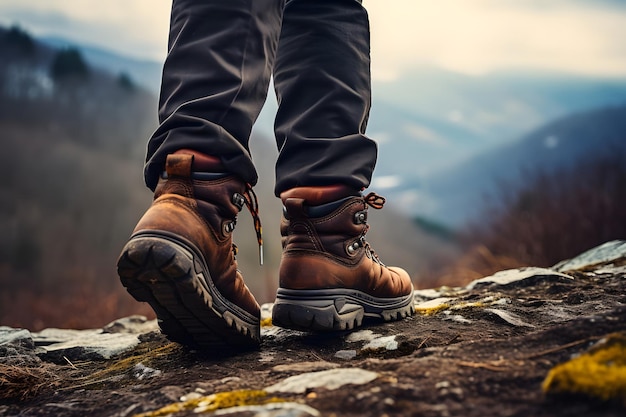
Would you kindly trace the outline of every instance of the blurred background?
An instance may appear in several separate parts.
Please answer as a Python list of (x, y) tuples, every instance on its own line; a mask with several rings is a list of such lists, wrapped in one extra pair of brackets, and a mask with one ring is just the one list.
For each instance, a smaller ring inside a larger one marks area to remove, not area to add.
[[(394, 0), (390, 2), (364, 0), (371, 17), (373, 102), (368, 134), (379, 143), (379, 160), (371, 188), (389, 199), (385, 209), (371, 213), (368, 239), (387, 264), (405, 266), (417, 287), (458, 286), (501, 269), (530, 265), (548, 266), (611, 239), (626, 237), (626, 2), (615, 0), (438, 0)], [(99, 327), (118, 317), (135, 313), (153, 316), (148, 307), (134, 301), (119, 283), (115, 270), (116, 258), (139, 217), (150, 204), (151, 195), (143, 186), (142, 169), (146, 140), (155, 128), (161, 66), (166, 54), (171, 0), (109, 0), (101, 3), (78, 0), (3, 0), (0, 4), (0, 324), (37, 330), (47, 327)], [(280, 204), (273, 196), (275, 150), (272, 127), (276, 104), (272, 91), (254, 130), (251, 149), (261, 177), (257, 187), (266, 242), (266, 266), (258, 267), (253, 224), (243, 211), (234, 237), (240, 249), (238, 259), (246, 280), (261, 303), (273, 301), (280, 253)]]

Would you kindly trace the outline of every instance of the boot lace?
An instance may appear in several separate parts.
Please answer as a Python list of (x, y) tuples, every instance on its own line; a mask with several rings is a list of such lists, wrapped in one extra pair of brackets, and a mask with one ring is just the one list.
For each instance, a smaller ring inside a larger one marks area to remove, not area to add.
[[(252, 216), (254, 222), (254, 226), (259, 247), (259, 257), (260, 265), (263, 265), (263, 250), (262, 227), (259, 214), (258, 198), (252, 189), (252, 187), (249, 183), (245, 183), (245, 188), (242, 194), (238, 193), (234, 193), (232, 202), (242, 211), (244, 205), (247, 207)], [(236, 256), (238, 252), (238, 248), (233, 242), (232, 244), (233, 256)], [(237, 220), (233, 220), (232, 227), (229, 231), (234, 230), (234, 225)]]
[(368, 193), (364, 198), (365, 203), (375, 209), (382, 209), (386, 201), (387, 200), (383, 197), (373, 192)]
[(258, 200), (256, 195), (253, 190), (251, 185), (248, 183), (246, 183), (246, 187), (243, 194), (245, 204), (252, 216), (258, 244), (259, 248), (259, 259), (260, 265), (263, 265), (263, 248), (262, 227), (259, 212)]
[[(359, 239), (360, 243), (364, 248), (368, 256), (374, 261), (384, 267), (385, 265), (380, 259), (367, 240), (366, 242), (365, 235), (369, 230), (370, 226), (366, 222), (365, 228)], [(377, 210), (382, 209), (386, 201), (385, 198), (373, 192), (371, 192), (364, 197), (364, 202), (369, 206)]]

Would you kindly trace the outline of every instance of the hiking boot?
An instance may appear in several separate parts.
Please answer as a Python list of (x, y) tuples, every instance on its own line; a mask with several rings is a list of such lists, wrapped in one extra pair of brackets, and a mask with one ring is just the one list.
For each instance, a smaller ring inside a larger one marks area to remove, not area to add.
[(250, 188), (234, 176), (205, 172), (212, 165), (210, 157), (190, 151), (168, 155), (166, 163), (166, 170), (155, 191), (154, 201), (137, 225), (118, 261), (118, 273), (122, 283), (136, 300), (149, 303), (156, 313), (161, 330), (169, 339), (183, 344), (206, 348), (214, 348), (226, 345), (244, 347), (256, 347), (260, 342), (260, 307), (243, 281), (235, 260), (236, 246), (231, 242), (238, 212), (246, 205), (253, 214), (260, 239), (260, 225), (255, 197)]
[(279, 287), (273, 310), (273, 325), (304, 331), (350, 330), (361, 325), (364, 317), (380, 318), (386, 321), (401, 319), (413, 314), (413, 288), (410, 277), (403, 269), (384, 265), (365, 239), (365, 235), (369, 228), (367, 223), (368, 206), (378, 209), (384, 205), (384, 198), (370, 192), (366, 197), (350, 196), (331, 202), (310, 206), (304, 198), (291, 197), (283, 198), (284, 214), (281, 225), (283, 252), (279, 273)]

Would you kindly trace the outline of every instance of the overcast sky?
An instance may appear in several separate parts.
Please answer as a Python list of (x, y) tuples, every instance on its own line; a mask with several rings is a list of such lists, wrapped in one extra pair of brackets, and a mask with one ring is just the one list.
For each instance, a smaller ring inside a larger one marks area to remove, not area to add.
[[(484, 74), (495, 70), (518, 69), (548, 70), (599, 76), (626, 77), (626, 0), (363, 0), (370, 15), (372, 35), (372, 72), (375, 79), (391, 79), (421, 64), (428, 64), (467, 74)], [(6, 25), (17, 23), (35, 35), (56, 35), (80, 42), (104, 47), (130, 56), (162, 60), (165, 56), (171, 0), (0, 0), (0, 23)]]

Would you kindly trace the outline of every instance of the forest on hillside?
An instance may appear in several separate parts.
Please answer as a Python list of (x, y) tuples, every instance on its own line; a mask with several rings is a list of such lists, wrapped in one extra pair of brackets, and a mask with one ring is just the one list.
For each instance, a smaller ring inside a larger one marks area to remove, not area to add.
[(108, 315), (129, 313), (137, 308), (117, 288), (114, 265), (120, 246), (150, 198), (141, 183), (141, 165), (146, 139), (156, 125), (156, 100), (153, 95), (141, 89), (126, 74), (109, 74), (88, 66), (77, 49), (54, 49), (43, 46), (18, 27), (0, 31), (0, 131), (2, 146), (0, 154), (1, 185), (0, 200), (0, 273), (0, 322), (37, 328), (46, 325), (79, 325), (102, 316), (102, 309), (109, 310)]

